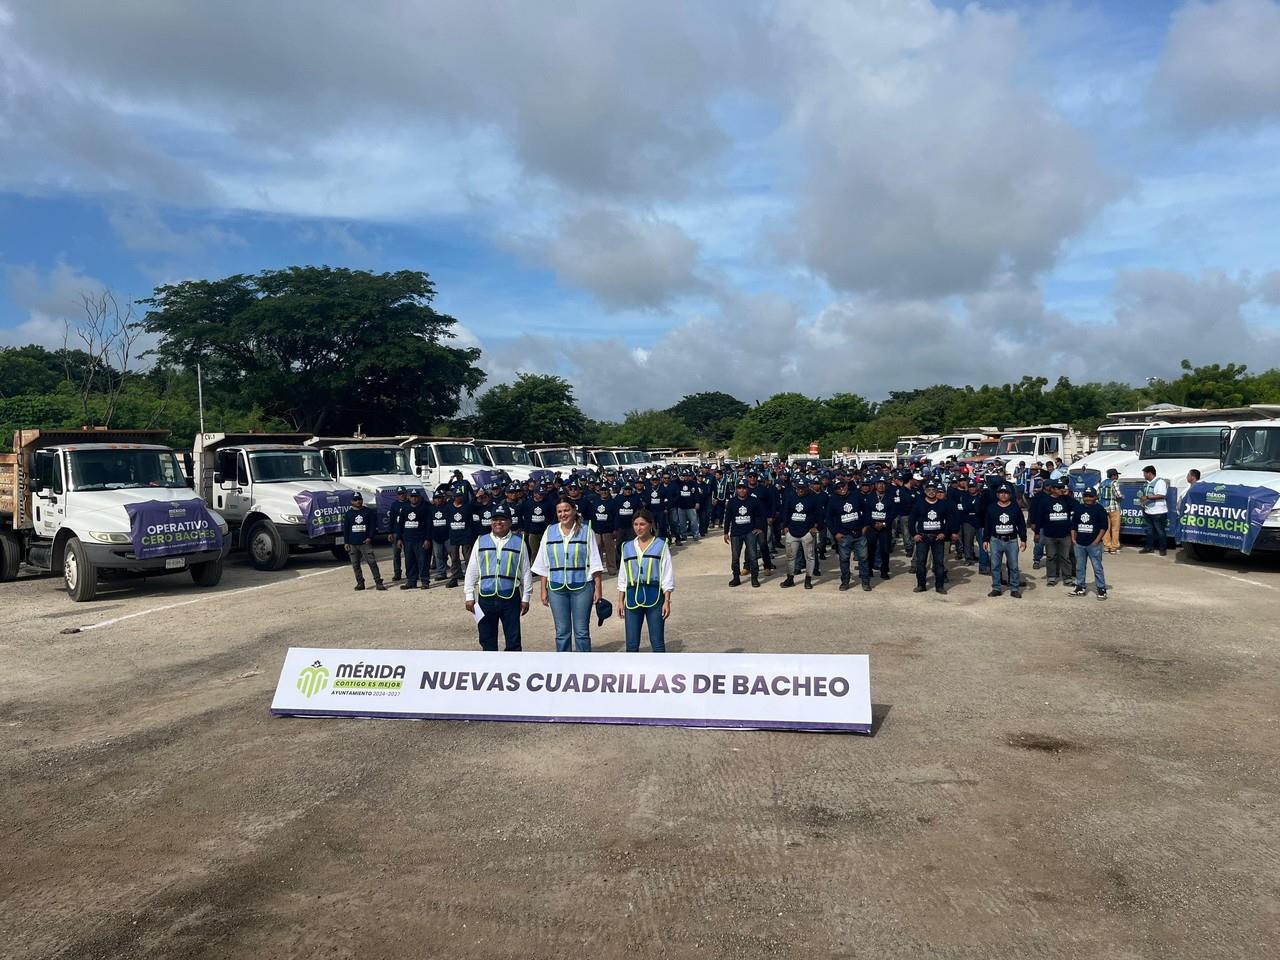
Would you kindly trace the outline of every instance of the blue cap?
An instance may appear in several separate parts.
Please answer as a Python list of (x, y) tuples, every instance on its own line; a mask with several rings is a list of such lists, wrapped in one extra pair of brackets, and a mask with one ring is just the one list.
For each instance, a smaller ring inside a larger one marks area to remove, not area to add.
[(500, 517), (510, 519), (512, 515), (511, 511), (504, 503), (499, 503), (491, 510), (491, 517), (495, 518)]
[(408, 492), (406, 486), (397, 486), (396, 490), (396, 494), (403, 494)]

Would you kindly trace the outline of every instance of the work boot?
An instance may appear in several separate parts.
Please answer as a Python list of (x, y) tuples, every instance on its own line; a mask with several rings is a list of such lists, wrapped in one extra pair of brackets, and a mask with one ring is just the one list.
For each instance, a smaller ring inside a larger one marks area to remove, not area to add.
[(935, 592), (942, 595), (946, 595), (947, 591), (945, 585), (941, 584), (937, 584), (935, 587)]
[(1012, 598), (1016, 598), (1018, 599), (1022, 598), (1022, 593), (1020, 589), (1013, 589), (1010, 594)]
[(926, 592), (927, 588), (925, 584), (917, 584), (913, 589), (913, 593), (921, 593)]
[(417, 585), (411, 582), (408, 582), (401, 584), (400, 589), (405, 590), (415, 589)]
[(425, 590), (429, 589), (430, 585), (429, 581), (423, 580), (419, 586), (419, 589)]
[(788, 575), (782, 582), (780, 585), (783, 588), (787, 588), (795, 586), (794, 578), (792, 575)]
[(455, 588), (459, 586), (458, 582), (456, 578), (451, 578), (446, 584), (446, 588)]
[(375, 585), (375, 591), (386, 591), (387, 589), (386, 585), (382, 581), (378, 581)]
[(993, 589), (988, 593), (988, 597), (998, 597), (1002, 596), (1002, 591), (997, 589)]
[(366, 589), (365, 585), (362, 583), (357, 583), (354, 588), (355, 591), (362, 591)]
[(757, 573), (751, 573), (751, 586), (755, 588), (761, 587), (760, 581)]
[(804, 589), (809, 590), (813, 589), (812, 578), (806, 574), (804, 581)]
[(741, 580), (739, 575), (736, 572), (728, 585), (731, 587), (735, 587), (741, 585)]
[(848, 591), (850, 588), (850, 577), (842, 577), (839, 589), (842, 592)]
[(392, 582), (394, 583), (399, 582), (403, 579), (401, 575), (397, 574), (393, 575)]
[(862, 580), (862, 587), (863, 591), (867, 592), (871, 592), (872, 588), (869, 580)]

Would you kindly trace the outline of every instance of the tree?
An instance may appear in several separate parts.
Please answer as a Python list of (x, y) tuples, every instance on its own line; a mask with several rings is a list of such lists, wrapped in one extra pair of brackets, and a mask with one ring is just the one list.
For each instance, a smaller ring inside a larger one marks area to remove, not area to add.
[(656, 410), (640, 411), (629, 411), (621, 424), (608, 431), (614, 445), (635, 446), (644, 448), (663, 447), (679, 448), (692, 446), (694, 438), (686, 423), (669, 412)]
[(839, 431), (850, 431), (855, 425), (869, 421), (873, 415), (873, 406), (864, 398), (854, 393), (837, 393), (823, 402), (831, 416), (832, 427)]
[(31, 345), (23, 347), (0, 347), (0, 397), (13, 397), (25, 394), (41, 394), (50, 392), (55, 389), (62, 377), (56, 356), (40, 346)]
[(790, 392), (777, 394), (748, 412), (739, 423), (733, 437), (732, 448), (737, 455), (747, 455), (764, 450), (786, 454), (808, 449), (809, 444), (830, 431), (831, 415), (827, 407), (818, 400), (810, 399), (799, 393)]
[(575, 443), (582, 439), (586, 428), (586, 419), (575, 400), (571, 384), (560, 376), (521, 373), (514, 384), (498, 384), (477, 399), (476, 429), (479, 436), (492, 439), (536, 441), (542, 440)]
[(667, 411), (684, 422), (694, 434), (716, 444), (722, 444), (728, 441), (736, 424), (750, 409), (747, 404), (724, 392), (710, 391), (685, 396)]
[(368, 433), (426, 432), (434, 421), (456, 414), (463, 393), (472, 395), (485, 375), (475, 366), (480, 350), (447, 346), (455, 320), (432, 309), (436, 289), (426, 273), (408, 270), (381, 274), (322, 266), (295, 266), (212, 281), (189, 281), (158, 287), (151, 298), (139, 302), (151, 306), (142, 323), (145, 330), (161, 338), (153, 353), (162, 363), (190, 369), (201, 362), (210, 389), (270, 415), (284, 418), (300, 430), (348, 432), (360, 426)]
[[(70, 320), (64, 320), (63, 348), (58, 353), (64, 364), (64, 374), (67, 381), (75, 386), (85, 424), (93, 421), (102, 426), (110, 426), (133, 359), (134, 345), (141, 331), (135, 320), (134, 305), (130, 300), (122, 304), (110, 290), (103, 290), (95, 294), (84, 293), (80, 295), (84, 317), (73, 325)], [(91, 400), (98, 394), (104, 399), (94, 417), (90, 416)], [(70, 347), (73, 340), (82, 344), (83, 350)]]

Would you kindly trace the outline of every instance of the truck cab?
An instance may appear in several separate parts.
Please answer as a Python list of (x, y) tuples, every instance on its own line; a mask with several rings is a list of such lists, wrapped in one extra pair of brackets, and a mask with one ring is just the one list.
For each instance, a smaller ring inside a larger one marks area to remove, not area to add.
[[(1263, 488), (1280, 493), (1280, 418), (1239, 424), (1230, 438), (1220, 460), (1220, 469), (1204, 475), (1195, 488), (1207, 487), (1213, 489), (1226, 485), (1254, 488)], [(1280, 498), (1261, 522), (1252, 550), (1274, 553), (1280, 551)], [(1225, 550), (1192, 543), (1192, 553), (1199, 559), (1208, 559), (1224, 554)]]
[(552, 472), (560, 472), (566, 476), (575, 469), (585, 465), (575, 455), (571, 448), (567, 446), (536, 446), (528, 450), (531, 462), (536, 468)]
[(514, 481), (523, 482), (535, 478), (535, 474), (541, 475), (543, 468), (533, 462), (529, 452), (520, 444), (508, 441), (474, 440), (475, 445), (480, 449), (482, 458), (487, 466), (495, 470), (502, 470)]
[(346, 559), (341, 544), (341, 515), (350, 504), (352, 491), (334, 481), (319, 450), (305, 446), (306, 434), (234, 434), (206, 433), (197, 436), (193, 452), (193, 474), (200, 496), (227, 519), (233, 546), (246, 549), (251, 565), (260, 570), (282, 570), (292, 550), (330, 550), (338, 559)]
[(1146, 529), (1139, 497), (1146, 483), (1143, 471), (1148, 464), (1155, 467), (1158, 479), (1164, 479), (1169, 487), (1168, 499), (1171, 537), (1177, 539), (1178, 494), (1187, 490), (1186, 476), (1192, 468), (1199, 470), (1202, 476), (1219, 469), (1223, 437), (1229, 438), (1239, 423), (1231, 421), (1209, 421), (1203, 422), (1172, 423), (1147, 427), (1136, 454), (1114, 467), (1121, 473), (1118, 481), (1121, 503), (1121, 529), (1122, 533), (1141, 534)]
[(1105, 478), (1108, 470), (1121, 467), (1136, 455), (1141, 446), (1147, 427), (1164, 425), (1163, 420), (1152, 423), (1109, 424), (1098, 427), (1096, 450), (1070, 464), (1069, 473), (1071, 489), (1077, 496), (1087, 487), (1098, 487)]
[(968, 451), (974, 448), (987, 436), (983, 433), (962, 433), (942, 436), (931, 442), (926, 452), (921, 459), (930, 467), (938, 466), (953, 458), (957, 460), (966, 455)]
[(397, 488), (419, 489), (429, 501), (420, 480), (410, 467), (410, 452), (397, 444), (353, 438), (332, 438), (312, 437), (306, 444), (320, 450), (327, 471), (339, 485), (362, 495), (365, 505), (376, 508), (378, 533), (391, 533), (389, 514), (391, 506), (397, 499)]
[(187, 571), (198, 586), (211, 587), (220, 581), (229, 525), (216, 512), (207, 509), (187, 482), (177, 452), (165, 445), (128, 441), (167, 437), (164, 431), (18, 431), (13, 453), (0, 459), (0, 580), (13, 580), (22, 561), (39, 570), (62, 574), (69, 597), (78, 602), (95, 598), (100, 580), (138, 574), (149, 575)]
[(491, 469), (485, 462), (480, 450), (470, 438), (459, 438), (420, 436), (397, 438), (398, 444), (409, 451), (411, 468), (428, 492), (439, 486), (453, 483), (459, 476), (473, 484), (478, 484), (477, 472)]

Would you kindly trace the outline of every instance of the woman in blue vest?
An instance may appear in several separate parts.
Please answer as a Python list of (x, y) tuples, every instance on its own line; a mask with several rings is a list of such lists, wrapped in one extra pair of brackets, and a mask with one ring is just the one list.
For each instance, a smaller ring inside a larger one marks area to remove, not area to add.
[(642, 628), (647, 623), (650, 643), (654, 652), (665, 652), (665, 621), (670, 614), (674, 577), (668, 544), (657, 536), (653, 516), (646, 510), (639, 510), (632, 521), (636, 537), (623, 545), (617, 583), (619, 595), (617, 615), (625, 619), (625, 643), (627, 652), (639, 652)]
[(571, 638), (578, 652), (589, 652), (591, 648), (589, 628), (595, 603), (601, 599), (603, 566), (590, 525), (579, 516), (574, 500), (562, 496), (556, 507), (557, 522), (546, 529), (531, 572), (540, 577), (541, 603), (550, 606), (555, 626), (557, 652), (571, 650)]

